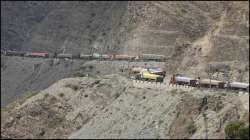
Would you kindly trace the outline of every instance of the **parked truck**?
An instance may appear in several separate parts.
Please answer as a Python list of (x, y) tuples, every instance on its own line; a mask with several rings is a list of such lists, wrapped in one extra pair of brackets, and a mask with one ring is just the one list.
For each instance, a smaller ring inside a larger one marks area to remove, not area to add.
[(149, 69), (146, 69), (142, 71), (141, 74), (141, 78), (142, 80), (151, 81), (159, 82), (163, 82), (164, 78), (164, 76), (152, 73), (149, 71), (147, 70)]

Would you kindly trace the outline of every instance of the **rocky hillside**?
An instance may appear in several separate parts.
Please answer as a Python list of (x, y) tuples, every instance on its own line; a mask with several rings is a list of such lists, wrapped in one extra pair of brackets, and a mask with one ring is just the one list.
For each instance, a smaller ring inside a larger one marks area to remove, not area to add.
[[(239, 95), (235, 93), (225, 92), (211, 92), (194, 89), (188, 92), (180, 89), (174, 89), (168, 91), (134, 87), (134, 85), (125, 77), (117, 75), (108, 75), (97, 78), (86, 77), (78, 78), (69, 78), (61, 80), (57, 82), (48, 88), (33, 96), (29, 95), (9, 105), (1, 111), (1, 137), (10, 138), (205, 138), (205, 128), (203, 114), (206, 113), (208, 118), (208, 138), (224, 138), (224, 126), (231, 121), (240, 119), (248, 122), (249, 118), (249, 98), (247, 94)], [(203, 100), (207, 96), (207, 103)]]
[[(1, 28), (2, 30), (1, 34), (5, 37), (2, 40), (2, 47), (7, 48), (13, 48), (21, 50), (38, 51), (61, 52), (64, 47), (66, 47), (66, 52), (72, 53), (77, 52), (83, 52), (90, 53), (91, 49), (98, 49), (100, 52), (100, 47), (107, 48), (111, 51), (117, 51), (119, 46), (109, 45), (111, 43), (110, 39), (118, 40), (115, 38), (121, 38), (120, 27), (124, 22), (122, 22), (126, 8), (126, 2), (12, 2), (8, 2), (1, 2), (1, 14), (2, 24)], [(110, 17), (113, 13), (113, 18)]]
[[(6, 105), (11, 102), (23, 95), (27, 92), (37, 92), (48, 87), (55, 82), (63, 78), (70, 77), (75, 77), (84, 76), (87, 74), (94, 77), (105, 74), (119, 73), (123, 75), (128, 75), (128, 71), (125, 70), (129, 67), (136, 66), (144, 66), (144, 62), (138, 62), (116, 61), (95, 61), (72, 60), (64, 60), (36, 58), (31, 58), (23, 57), (25, 58), (6, 56), (1, 56), (1, 107)], [(146, 64), (149, 66), (160, 67), (166, 66), (163, 62), (159, 63), (160, 62), (150, 62)], [(123, 73), (120, 69), (124, 69)]]
[(207, 68), (207, 64), (213, 65), (214, 62), (219, 62), (219, 65), (225, 65), (229, 66), (234, 79), (237, 79), (241, 81), (249, 81), (248, 75), (249, 69), (249, 12), (249, 2), (131, 2), (128, 7), (131, 20), (128, 25), (134, 27), (132, 31), (128, 33), (129, 35), (127, 53), (153, 53), (164, 54), (170, 57), (166, 67), (169, 72), (180, 72), (196, 76), (206, 77), (208, 75), (205, 72)]
[(196, 1), (188, 2), (153, 2), (149, 1), (145, 2), (12, 2), (1, 2), (1, 24), (2, 34), (1, 46), (4, 48), (14, 48), (22, 50), (37, 51), (62, 52), (64, 48), (66, 52), (73, 53), (83, 52), (88, 53), (94, 52), (113, 53), (117, 52), (135, 55), (143, 53), (150, 53), (163, 54), (169, 57), (166, 68), (168, 72), (184, 72), (191, 75), (204, 77), (208, 75), (205, 72), (207, 64), (217, 62), (231, 67), (232, 77), (241, 81), (249, 81), (248, 75), (249, 67), (249, 7), (249, 2), (238, 2), (234, 1), (226, 2), (200, 2)]
[[(1, 111), (1, 137), (14, 138), (129, 138), (205, 138), (203, 112), (207, 113), (209, 124), (208, 134), (210, 138), (224, 138), (224, 126), (230, 121), (240, 119), (248, 121), (249, 108), (245, 106), (248, 102), (248, 95), (238, 96), (238, 94), (221, 92), (215, 93), (200, 90), (186, 91), (179, 90), (165, 91), (134, 87), (124, 76), (96, 77), (108, 74), (120, 73), (118, 68), (127, 62), (119, 62), (119, 64), (93, 61), (89, 62), (82, 60), (77, 61), (33, 58), (9, 57), (1, 56), (1, 98), (1, 107), (17, 99), (23, 94), (28, 91), (25, 97), (10, 104)], [(206, 78), (210, 70), (216, 72), (212, 75), (212, 79), (225, 80), (223, 74), (227, 73), (230, 81), (249, 82), (249, 1), (210, 2), (188, 1), (183, 2), (171, 1), (109, 1), (100, 2), (90, 1), (59, 2), (51, 1), (47, 2), (31, 1), (1, 1), (1, 49), (14, 49), (24, 51), (40, 51), (74, 53), (91, 53), (95, 52), (102, 53), (125, 53), (131, 55), (139, 55), (143, 53), (165, 54), (169, 59), (162, 66), (166, 68), (167, 78), (174, 73), (182, 73), (188, 76)], [(205, 106), (202, 101), (206, 95), (209, 103)], [(90, 74), (90, 78), (72, 78), (86, 75)]]

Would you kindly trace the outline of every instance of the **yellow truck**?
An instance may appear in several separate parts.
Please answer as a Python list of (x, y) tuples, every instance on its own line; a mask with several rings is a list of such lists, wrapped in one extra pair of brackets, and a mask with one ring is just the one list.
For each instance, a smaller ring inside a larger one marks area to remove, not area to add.
[(163, 76), (162, 72), (161, 74), (157, 68), (158, 71), (157, 71), (154, 69), (145, 68), (139, 67), (134, 67), (136, 68), (132, 68), (129, 73), (130, 76), (129, 77), (133, 79), (142, 80), (148, 81), (163, 82), (163, 80), (165, 76), (164, 74)]
[(151, 73), (146, 69), (144, 70), (142, 70), (141, 73), (141, 79), (143, 80), (152, 81), (159, 82), (163, 82), (164, 77), (161, 75), (159, 75)]

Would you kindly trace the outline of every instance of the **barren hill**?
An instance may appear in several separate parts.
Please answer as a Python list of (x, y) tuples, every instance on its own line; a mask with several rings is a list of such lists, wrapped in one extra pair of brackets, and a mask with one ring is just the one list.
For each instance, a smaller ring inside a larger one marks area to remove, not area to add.
[[(231, 121), (241, 119), (248, 122), (249, 116), (249, 110), (246, 106), (249, 102), (247, 94), (241, 95), (231, 92), (213, 92), (194, 89), (190, 91), (186, 91), (181, 89), (164, 90), (144, 88), (138, 88), (129, 80), (125, 77), (117, 75), (107, 75), (97, 78), (86, 77), (78, 78), (67, 78), (59, 81), (48, 88), (33, 96), (30, 95), (9, 105), (2, 111), (1, 136), (8, 138), (104, 138), (205, 138), (205, 131), (203, 113), (206, 113), (208, 117), (208, 138), (224, 138), (224, 126)], [(207, 104), (203, 101), (206, 96)]]

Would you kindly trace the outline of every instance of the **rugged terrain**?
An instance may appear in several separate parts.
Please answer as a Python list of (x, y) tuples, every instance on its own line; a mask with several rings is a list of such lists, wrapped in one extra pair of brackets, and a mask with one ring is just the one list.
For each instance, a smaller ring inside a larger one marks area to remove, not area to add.
[[(39, 51), (56, 52), (61, 53), (64, 49), (66, 53), (90, 53), (94, 52), (105, 53), (124, 53), (132, 55), (137, 55), (143, 53), (147, 53), (164, 54), (169, 58), (164, 66), (169, 74), (176, 73), (183, 73), (190, 76), (207, 78), (208, 64), (211, 64), (217, 71), (213, 78), (223, 80), (222, 72), (228, 71), (229, 77), (232, 81), (236, 81), (249, 82), (249, 2), (238, 2), (234, 1), (226, 2), (200, 2), (196, 1), (192, 2), (155, 2), (151, 1), (143, 2), (83, 2), (45, 2), (1, 1), (1, 49), (13, 49), (25, 51)], [(17, 74), (9, 72), (7, 78), (2, 80), (10, 81), (17, 78), (10, 76)], [(23, 69), (18, 65), (13, 65), (12, 69)], [(22, 63), (22, 60), (16, 58), (16, 63)], [(2, 94), (7, 94), (11, 91), (8, 90)], [(65, 78), (68, 74), (61, 74)], [(56, 77), (53, 82), (59, 79)], [(10, 64), (6, 62), (6, 67)]]
[[(248, 94), (241, 94), (230, 92), (212, 92), (195, 89), (188, 91), (179, 89), (165, 90), (135, 87), (132, 82), (125, 77), (117, 75), (106, 75), (98, 78), (85, 77), (79, 78), (67, 78), (59, 81), (48, 88), (31, 97), (26, 97), (9, 105), (2, 111), (1, 136), (8, 138), (104, 138), (205, 138), (205, 133), (203, 113), (206, 113), (208, 118), (208, 138), (224, 138), (224, 125), (231, 121), (241, 119), (249, 122), (249, 98)], [(204, 97), (207, 97), (207, 103), (204, 102)]]
[[(242, 95), (224, 91), (212, 92), (194, 89), (190, 91), (178, 90), (161, 90), (136, 87), (126, 78), (126, 74), (119, 69), (130, 66), (129, 62), (105, 62), (77, 60), (63, 60), (35, 58), (26, 58), (1, 56), (1, 106), (7, 106), (1, 109), (1, 137), (16, 138), (205, 138), (205, 131), (203, 113), (208, 115), (208, 138), (224, 138), (224, 127), (229, 121), (242, 119), (249, 123), (248, 95)], [(23, 51), (39, 51), (64, 53), (123, 53), (131, 55), (138, 55), (144, 53), (165, 54), (168, 58), (165, 64), (151, 62), (146, 65), (159, 66), (165, 68), (167, 72), (167, 78), (174, 73), (182, 73), (188, 76), (207, 78), (209, 69), (217, 72), (212, 75), (213, 79), (225, 80), (223, 73), (227, 73), (230, 81), (249, 82), (249, 1), (211, 2), (188, 1), (184, 2), (170, 1), (140, 1), (114, 2), (76, 1), (72, 2), (62, 1), (58, 2), (52, 1), (48, 2), (30, 1), (1, 1), (1, 49), (13, 49)], [(208, 99), (208, 105), (201, 103), (206, 95)], [(144, 66), (143, 62), (131, 65)], [(88, 73), (89, 77), (82, 77)], [(105, 74), (118, 74), (105, 76)]]
[[(66, 53), (74, 53), (81, 52), (88, 53), (92, 52), (113, 53), (119, 52), (134, 55), (142, 53), (150, 53), (163, 54), (169, 57), (167, 69), (172, 72), (177, 70), (181, 72), (189, 70), (187, 73), (195, 75), (197, 70), (203, 76), (205, 75), (204, 70), (207, 63), (214, 62), (219, 62), (229, 64), (226, 62), (236, 63), (239, 67), (235, 75), (247, 75), (249, 64), (248, 60), (249, 56), (249, 2), (222, 2), (200, 2), (196, 1), (192, 2), (154, 2), (148, 1), (146, 2), (42, 2), (1, 2), (1, 20), (2, 37), (1, 44), (2, 48), (15, 48), (21, 50), (38, 51), (61, 52), (65, 48)], [(248, 81), (248, 79), (243, 78), (242, 81)]]
[[(106, 74), (119, 73), (123, 75), (127, 75), (128, 73), (127, 69), (133, 66), (144, 66), (145, 62), (138, 62), (116, 61), (90, 61), (78, 60), (50, 59), (36, 58), (18, 57), (2, 56), (1, 59), (1, 106), (4, 106), (11, 102), (15, 100), (19, 97), (27, 92), (38, 92), (43, 89), (48, 87), (55, 82), (63, 78), (68, 77), (73, 77), (84, 76), (87, 74), (90, 76), (94, 76)], [(162, 62), (147, 62), (147, 66), (163, 67), (166, 65)], [(121, 73), (121, 69), (124, 69), (125, 71)]]

